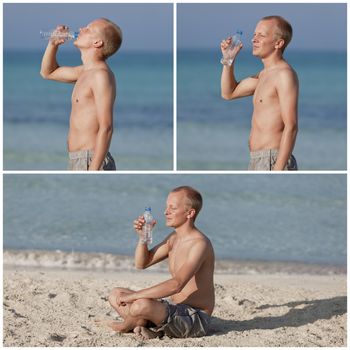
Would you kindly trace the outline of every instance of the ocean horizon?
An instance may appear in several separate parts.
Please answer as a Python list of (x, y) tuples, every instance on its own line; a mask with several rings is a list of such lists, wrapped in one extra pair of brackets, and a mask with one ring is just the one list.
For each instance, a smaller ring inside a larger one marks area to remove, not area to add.
[[(117, 163), (117, 170), (173, 170), (173, 58), (170, 52), (121, 52), (107, 62), (116, 76), (117, 86), (117, 98), (114, 107), (114, 132), (110, 149)], [(55, 82), (42, 79), (39, 73), (42, 55), (45, 47), (41, 50), (4, 50), (4, 170), (67, 170), (67, 160), (66, 144), (71, 104), (70, 100), (73, 85)], [(58, 64), (72, 66), (81, 64), (79, 51), (63, 50), (58, 53)]]
[[(178, 50), (177, 59), (177, 98), (178, 170), (246, 170), (249, 162), (248, 140), (253, 109), (251, 96), (231, 101), (226, 101), (221, 98), (220, 81), (222, 67), (220, 63), (221, 54), (220, 50)], [(300, 87), (299, 98), (299, 129), (294, 152), (300, 170), (346, 170), (347, 164), (347, 78), (346, 51), (320, 51), (290, 50), (286, 49), (285, 57), (298, 74)], [(242, 50), (236, 60), (235, 69), (237, 80), (257, 74), (263, 67), (260, 60), (252, 55), (249, 49)]]
[(346, 266), (346, 175), (251, 175), (140, 175), (121, 174), (117, 175), (28, 175), (4, 174), (4, 229), (3, 244), (4, 250), (34, 250), (112, 254), (132, 256), (137, 242), (137, 236), (132, 227), (133, 220), (144, 211), (145, 206), (150, 206), (157, 223), (153, 233), (154, 244), (163, 240), (173, 229), (166, 227), (163, 213), (167, 194), (172, 188), (186, 184), (196, 188), (203, 194), (204, 206), (196, 221), (197, 227), (209, 237), (213, 244), (217, 260), (256, 261)]

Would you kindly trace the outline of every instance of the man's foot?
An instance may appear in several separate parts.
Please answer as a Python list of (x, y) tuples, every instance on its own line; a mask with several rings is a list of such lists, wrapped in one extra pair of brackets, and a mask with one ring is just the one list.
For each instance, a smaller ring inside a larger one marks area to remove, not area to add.
[(121, 326), (123, 322), (117, 322), (112, 320), (104, 319), (95, 319), (95, 324), (100, 327), (106, 327), (110, 328), (115, 331), (117, 332), (121, 332)]
[(162, 334), (162, 332), (156, 332), (149, 329), (145, 327), (141, 326), (138, 326), (134, 328), (134, 332), (136, 335), (145, 339), (153, 339), (161, 336)]

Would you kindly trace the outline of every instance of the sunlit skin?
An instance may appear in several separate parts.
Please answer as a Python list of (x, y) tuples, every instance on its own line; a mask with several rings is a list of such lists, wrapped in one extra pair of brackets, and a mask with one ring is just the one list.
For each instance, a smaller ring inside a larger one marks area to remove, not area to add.
[(167, 258), (171, 278), (154, 286), (137, 291), (121, 288), (115, 288), (110, 295), (109, 300), (112, 306), (124, 320), (122, 322), (110, 321), (99, 321), (117, 331), (122, 332), (133, 330), (137, 334), (147, 338), (155, 335), (145, 328), (146, 322), (150, 321), (159, 326), (167, 316), (166, 306), (157, 299), (168, 297), (175, 303), (183, 303), (201, 309), (210, 315), (213, 311), (215, 299), (213, 279), (214, 263), (214, 252), (211, 243), (207, 237), (195, 227), (194, 222), (196, 212), (191, 206), (184, 191), (170, 193), (167, 199), (165, 213), (166, 225), (175, 229), (163, 241), (150, 250), (141, 240), (142, 234), (142, 228), (145, 223), (143, 216), (139, 216), (134, 222), (134, 228), (140, 239), (135, 251), (135, 266), (140, 269), (144, 269)]
[[(261, 59), (265, 68), (257, 74), (237, 82), (234, 76), (234, 66), (223, 66), (221, 81), (222, 98), (229, 100), (247, 96), (253, 96), (253, 111), (251, 129), (249, 140), (249, 147), (251, 151), (257, 151), (271, 149), (279, 149), (277, 160), (273, 170), (283, 170), (292, 152), (296, 138), (298, 126), (298, 117), (297, 113), (298, 103), (298, 78), (291, 66), (285, 61), (282, 55), (284, 40), (277, 35), (278, 31), (276, 20), (261, 20), (257, 25), (252, 40), (252, 54)], [(221, 48), (223, 53), (231, 42), (231, 38), (221, 41)], [(234, 61), (244, 45), (240, 45), (234, 49)]]
[[(99, 170), (109, 148), (113, 131), (113, 107), (116, 96), (116, 84), (114, 75), (108, 66), (105, 59), (101, 53), (101, 49), (103, 45), (103, 31), (107, 24), (103, 19), (99, 19), (92, 22), (85, 27), (80, 28), (79, 35), (74, 44), (81, 52), (82, 65), (74, 67), (60, 67), (56, 60), (56, 55), (59, 45), (64, 43), (64, 39), (51, 39), (48, 45), (42, 60), (41, 75), (47, 79), (74, 84), (71, 100), (71, 110), (67, 146), (69, 152), (75, 152), (85, 150), (91, 150), (95, 152), (88, 170)], [(67, 31), (67, 27), (59, 25), (56, 29), (57, 32), (63, 32)]]

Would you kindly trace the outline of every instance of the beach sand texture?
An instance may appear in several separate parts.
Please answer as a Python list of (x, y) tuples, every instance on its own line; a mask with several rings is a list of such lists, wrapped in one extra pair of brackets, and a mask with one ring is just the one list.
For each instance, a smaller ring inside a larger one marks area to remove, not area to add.
[(200, 347), (225, 346), (346, 346), (346, 319), (347, 315), (346, 274), (331, 275), (261, 274), (219, 274), (215, 275), (216, 293), (216, 302), (210, 334), (204, 338), (172, 339), (165, 337), (161, 339), (143, 340), (132, 334), (118, 334), (106, 328), (97, 326), (94, 322), (95, 318), (114, 319), (118, 316), (110, 307), (107, 298), (109, 291), (116, 286), (140, 289), (167, 279), (169, 275), (165, 273), (141, 271), (137, 272), (121, 272), (43, 268), (32, 269), (5, 265), (4, 272), (4, 346), (110, 346), (136, 347), (141, 346), (172, 347), (196, 346)]

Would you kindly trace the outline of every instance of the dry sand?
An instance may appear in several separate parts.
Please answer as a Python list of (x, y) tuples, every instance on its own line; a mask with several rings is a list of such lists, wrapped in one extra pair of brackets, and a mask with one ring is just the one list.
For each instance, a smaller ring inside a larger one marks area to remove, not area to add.
[(116, 286), (138, 289), (146, 287), (168, 278), (168, 274), (143, 271), (139, 272), (100, 272), (96, 270), (84, 270), (80, 271), (46, 268), (34, 269), (4, 266), (4, 346), (111, 346), (154, 346), (159, 347), (196, 346), (200, 347), (225, 346), (235, 347), (240, 346), (346, 346), (347, 290), (345, 274), (324, 276), (316, 275), (263, 274), (247, 275), (219, 274), (215, 276), (216, 290), (216, 307), (214, 311), (210, 335), (202, 338), (172, 339), (166, 337), (162, 339), (144, 340), (138, 338), (133, 334), (118, 334), (106, 328), (95, 326), (94, 319), (99, 318), (115, 319), (116, 314), (109, 306), (106, 297), (111, 289)]

